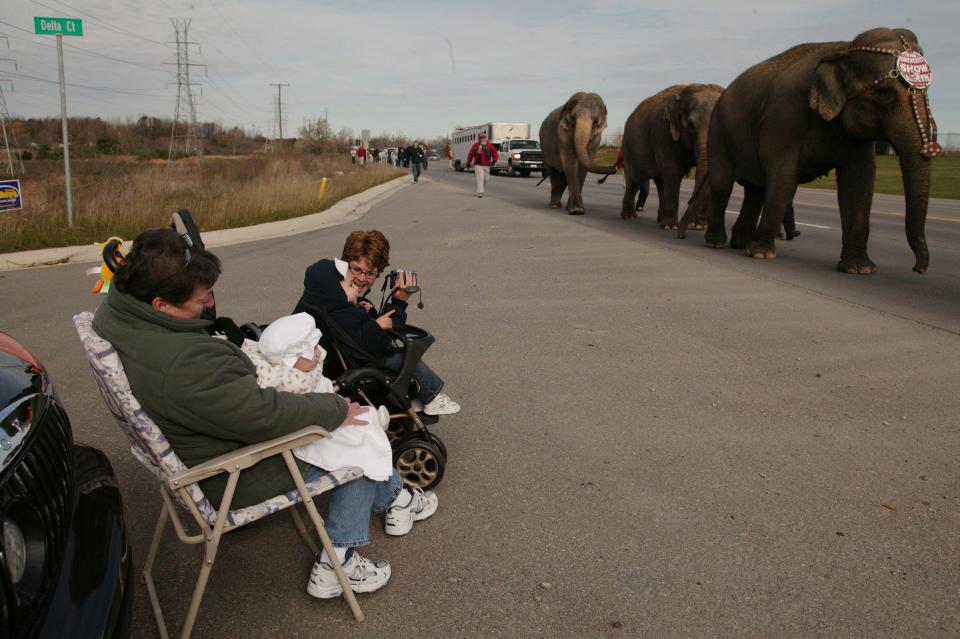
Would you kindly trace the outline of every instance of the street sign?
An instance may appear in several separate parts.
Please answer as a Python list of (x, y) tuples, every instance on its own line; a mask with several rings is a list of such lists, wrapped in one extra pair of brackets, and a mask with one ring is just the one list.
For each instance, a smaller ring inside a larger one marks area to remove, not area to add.
[(20, 182), (17, 178), (10, 180), (0, 180), (0, 212), (19, 210), (23, 209)]
[(35, 34), (44, 35), (79, 36), (83, 36), (82, 25), (82, 21), (78, 19), (47, 17), (34, 17), (35, 30)]

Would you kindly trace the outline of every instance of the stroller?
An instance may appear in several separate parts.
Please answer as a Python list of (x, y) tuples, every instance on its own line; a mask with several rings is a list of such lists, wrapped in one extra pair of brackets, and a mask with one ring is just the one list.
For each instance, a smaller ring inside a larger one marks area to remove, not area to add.
[(435, 338), (423, 329), (407, 324), (399, 331), (389, 331), (397, 349), (404, 354), (403, 364), (399, 372), (389, 369), (361, 348), (337, 323), (332, 321), (323, 309), (301, 301), (295, 312), (305, 312), (313, 316), (322, 334), (321, 345), (329, 353), (324, 363), (324, 375), (333, 380), (341, 395), (367, 405), (385, 405), (391, 415), (387, 432), (393, 451), (394, 466), (406, 485), (427, 490), (436, 486), (443, 479), (447, 457), (447, 450), (441, 439), (426, 428), (438, 422), (440, 418), (417, 412), (413, 402), (420, 390), (414, 376), (415, 368)]
[[(447, 457), (447, 450), (440, 438), (428, 430), (427, 426), (438, 422), (440, 418), (416, 412), (412, 400), (419, 392), (413, 372), (434, 339), (428, 332), (408, 324), (399, 332), (391, 331), (395, 346), (404, 354), (404, 362), (399, 372), (383, 367), (380, 362), (362, 350), (340, 326), (331, 320), (323, 309), (302, 303), (295, 311), (310, 313), (322, 333), (321, 344), (328, 353), (324, 366), (324, 375), (334, 381), (338, 393), (362, 404), (374, 406), (385, 405), (391, 415), (387, 433), (393, 452), (393, 464), (401, 478), (407, 485), (428, 490), (438, 485), (444, 476)], [(257, 341), (265, 326), (249, 322), (238, 328), (230, 319), (216, 317), (215, 307), (203, 316), (215, 322), (212, 330), (222, 333), (235, 342), (248, 338)], [(171, 227), (188, 240), (191, 246), (204, 246), (197, 227), (188, 210), (180, 209), (172, 218)]]

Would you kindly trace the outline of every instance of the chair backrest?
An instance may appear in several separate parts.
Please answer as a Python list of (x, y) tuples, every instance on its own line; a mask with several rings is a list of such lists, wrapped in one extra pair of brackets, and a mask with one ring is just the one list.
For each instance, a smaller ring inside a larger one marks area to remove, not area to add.
[[(93, 371), (100, 394), (117, 423), (130, 441), (132, 452), (161, 482), (187, 468), (179, 458), (158, 426), (146, 413), (133, 394), (118, 354), (111, 344), (96, 334), (92, 327), (93, 313), (85, 312), (74, 316), (73, 320), (87, 359)], [(204, 517), (209, 521), (215, 521), (215, 510), (197, 485), (191, 485), (187, 489), (192, 499)], [(173, 493), (178, 501), (182, 501), (179, 493)]]

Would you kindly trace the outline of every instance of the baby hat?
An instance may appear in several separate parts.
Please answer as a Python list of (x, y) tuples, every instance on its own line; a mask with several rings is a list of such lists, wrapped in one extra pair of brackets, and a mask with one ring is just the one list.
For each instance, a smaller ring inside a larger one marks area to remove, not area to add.
[(316, 326), (314, 318), (307, 313), (299, 313), (279, 318), (271, 323), (262, 333), (259, 340), (259, 347), (262, 355), (273, 365), (282, 364), (292, 367), (300, 357), (313, 360), (315, 356), (315, 350), (321, 336), (321, 332)]

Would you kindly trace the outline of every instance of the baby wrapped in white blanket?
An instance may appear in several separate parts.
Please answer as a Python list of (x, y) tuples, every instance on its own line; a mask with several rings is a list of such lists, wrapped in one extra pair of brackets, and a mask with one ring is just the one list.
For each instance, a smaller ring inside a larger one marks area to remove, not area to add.
[[(305, 312), (277, 319), (264, 330), (259, 341), (245, 340), (241, 348), (256, 366), (259, 385), (293, 393), (335, 393), (333, 383), (322, 374), (322, 363), (326, 354), (319, 344), (321, 334), (312, 316)], [(328, 437), (294, 449), (295, 457), (328, 471), (350, 466), (362, 468), (366, 477), (380, 482), (389, 479), (393, 471), (391, 446), (384, 430), (389, 423), (389, 413), (384, 406), (378, 408), (368, 407), (357, 417), (366, 420), (367, 424), (342, 426), (330, 432)]]

